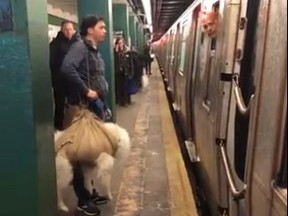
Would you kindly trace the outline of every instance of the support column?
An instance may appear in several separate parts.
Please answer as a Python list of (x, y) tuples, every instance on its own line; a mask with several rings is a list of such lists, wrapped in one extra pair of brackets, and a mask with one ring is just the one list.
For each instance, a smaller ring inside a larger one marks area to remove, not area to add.
[(122, 4), (116, 3), (118, 4), (113, 4), (113, 30), (116, 31), (123, 31), (124, 37), (125, 40), (127, 44), (129, 43), (130, 39), (129, 19), (129, 17), (128, 4)]
[(143, 45), (144, 47), (143, 42), (143, 35), (144, 33), (142, 28), (140, 24), (138, 24), (138, 30), (137, 28), (138, 34), (138, 48), (140, 53), (143, 54)]
[(136, 21), (136, 46), (138, 51), (140, 52), (140, 48), (139, 33), (139, 23), (137, 19)]
[(130, 31), (131, 43), (132, 46), (136, 46), (136, 26), (135, 19), (134, 15), (130, 15), (129, 18), (129, 27)]
[(78, 9), (79, 25), (81, 25), (82, 18), (88, 15), (95, 14), (99, 15), (105, 19), (107, 34), (105, 42), (99, 46), (99, 50), (105, 62), (105, 75), (109, 85), (108, 105), (112, 111), (113, 115), (113, 120), (115, 123), (116, 119), (115, 96), (115, 78), (114, 67), (113, 44), (113, 27), (112, 4), (112, 0), (78, 0)]
[(57, 215), (57, 204), (54, 145), (52, 95), (49, 66), (48, 31), (48, 26), (47, 3), (45, 0), (28, 0), (14, 1), (11, 0), (7, 1), (1, 1), (1, 5), (5, 7), (5, 25), (0, 25), (0, 51), (1, 55), (0, 62), (0, 99), (1, 103), (0, 108), (0, 117), (1, 121), (0, 128), (0, 206), (0, 215), (11, 215), (48, 216)]

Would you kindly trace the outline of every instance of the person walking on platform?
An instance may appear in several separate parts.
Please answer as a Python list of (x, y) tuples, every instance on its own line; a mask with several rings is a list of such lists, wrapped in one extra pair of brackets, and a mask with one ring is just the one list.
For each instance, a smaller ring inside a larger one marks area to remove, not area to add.
[[(108, 92), (108, 85), (104, 77), (105, 69), (105, 64), (98, 50), (98, 45), (105, 40), (106, 34), (106, 26), (103, 18), (96, 16), (89, 16), (84, 18), (81, 24), (81, 29), (80, 33), (83, 40), (76, 42), (71, 48), (65, 58), (62, 65), (62, 72), (65, 78), (69, 83), (69, 88), (67, 100), (69, 110), (69, 106), (78, 106), (88, 102), (90, 110), (94, 111), (94, 105), (98, 106), (98, 108), (103, 109)], [(89, 193), (84, 186), (84, 178), (83, 173), (80, 167), (76, 165), (74, 168), (74, 179), (73, 181), (74, 189), (78, 198), (78, 203), (77, 210), (83, 212), (87, 215), (99, 215), (100, 211), (96, 205), (99, 204), (104, 204), (108, 202), (108, 199), (99, 196), (95, 190), (92, 196)]]
[(54, 111), (54, 128), (57, 130), (63, 130), (64, 112), (67, 86), (63, 79), (60, 69), (64, 58), (73, 43), (77, 41), (79, 38), (77, 33), (75, 33), (74, 26), (72, 22), (68, 21), (63, 21), (61, 25), (61, 31), (59, 31), (57, 36), (50, 44), (50, 67), (52, 78), (52, 83), (54, 98), (54, 102), (55, 106)]
[(125, 43), (123, 38), (117, 38), (115, 43), (114, 54), (114, 58), (115, 64), (114, 62), (115, 72), (115, 85), (116, 103), (120, 105), (121, 106), (126, 106), (126, 105), (131, 103), (131, 98), (129, 97), (128, 90), (128, 81), (130, 70), (127, 56), (126, 55)]

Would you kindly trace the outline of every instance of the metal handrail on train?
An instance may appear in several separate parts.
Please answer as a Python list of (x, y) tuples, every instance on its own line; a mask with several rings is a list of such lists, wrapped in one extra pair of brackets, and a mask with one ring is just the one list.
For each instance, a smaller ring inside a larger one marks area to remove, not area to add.
[(233, 81), (234, 93), (236, 98), (237, 106), (239, 110), (243, 115), (247, 115), (249, 113), (252, 102), (255, 96), (254, 94), (252, 95), (251, 96), (247, 107), (246, 105), (243, 98), (240, 86), (239, 85), (239, 76), (238, 74), (234, 74), (233, 77)]
[(229, 186), (233, 197), (234, 197), (235, 200), (239, 200), (244, 198), (245, 197), (247, 185), (245, 184), (243, 188), (244, 189), (239, 190), (237, 189), (233, 175), (231, 170), (231, 166), (229, 162), (228, 154), (227, 154), (224, 141), (222, 141), (219, 143), (221, 154), (221, 155), (223, 162), (227, 179), (228, 179)]

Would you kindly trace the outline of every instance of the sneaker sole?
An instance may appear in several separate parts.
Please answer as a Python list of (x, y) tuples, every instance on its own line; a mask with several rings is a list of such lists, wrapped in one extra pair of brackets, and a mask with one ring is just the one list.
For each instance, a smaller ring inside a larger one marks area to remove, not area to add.
[(75, 208), (78, 210), (76, 211), (82, 212), (87, 215), (91, 216), (95, 216), (96, 215), (97, 216), (101, 214), (100, 210), (98, 213), (91, 213), (87, 212), (83, 209), (79, 207)]

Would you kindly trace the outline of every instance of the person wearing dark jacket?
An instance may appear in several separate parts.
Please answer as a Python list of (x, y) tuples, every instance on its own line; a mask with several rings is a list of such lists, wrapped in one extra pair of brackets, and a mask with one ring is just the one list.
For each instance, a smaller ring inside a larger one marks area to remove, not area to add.
[(64, 113), (65, 105), (65, 98), (66, 94), (67, 86), (63, 79), (60, 69), (64, 58), (70, 48), (72, 44), (78, 40), (77, 34), (74, 29), (73, 23), (69, 21), (64, 21), (61, 25), (61, 31), (59, 31), (57, 36), (50, 44), (50, 67), (51, 73), (55, 107), (54, 112), (54, 128), (57, 130), (63, 130)]
[(131, 57), (133, 60), (133, 69), (134, 71), (133, 76), (136, 82), (138, 90), (139, 89), (140, 89), (142, 84), (141, 80), (143, 73), (143, 66), (141, 57), (133, 45), (130, 52)]
[(129, 62), (128, 63), (129, 59), (128, 53), (126, 53), (124, 39), (122, 38), (117, 38), (115, 44), (114, 53), (114, 57), (115, 77), (115, 83), (116, 103), (120, 105), (120, 106), (124, 106), (131, 103), (131, 99), (129, 94), (128, 93), (128, 80), (131, 70)]
[[(105, 64), (98, 50), (98, 45), (105, 40), (106, 32), (104, 19), (97, 16), (89, 16), (84, 18), (81, 24), (81, 32), (82, 40), (74, 43), (65, 57), (61, 69), (62, 73), (69, 84), (67, 99), (68, 105), (78, 105), (90, 103), (94, 105), (99, 103), (104, 104), (108, 93), (108, 85), (105, 79), (104, 72), (105, 74)], [(74, 176), (73, 183), (74, 189), (78, 198), (78, 205), (76, 209), (88, 215), (99, 215), (100, 211), (95, 204), (103, 204), (108, 202), (107, 199), (98, 195), (95, 189), (93, 196), (84, 188), (84, 178), (83, 173), (80, 167), (76, 165), (74, 168)], [(93, 112), (93, 108), (89, 106)]]
[(151, 68), (151, 62), (152, 64), (151, 58), (150, 51), (151, 53), (151, 48), (149, 43), (148, 42), (146, 46), (145, 44), (144, 51), (144, 61), (146, 70), (146, 74), (148, 75), (152, 75)]

